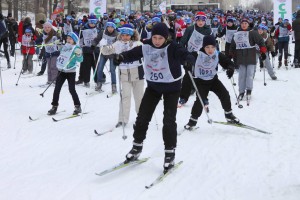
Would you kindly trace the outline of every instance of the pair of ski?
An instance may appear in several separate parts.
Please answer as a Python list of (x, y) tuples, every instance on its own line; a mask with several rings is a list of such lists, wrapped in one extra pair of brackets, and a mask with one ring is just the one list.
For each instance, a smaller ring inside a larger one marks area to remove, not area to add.
[[(86, 114), (89, 112), (84, 112), (86, 113), (82, 113), (77, 115), (73, 115), (73, 114), (59, 119), (52, 117), (52, 120), (55, 122), (57, 122), (69, 119), (75, 118), (81, 116), (82, 114)], [(36, 118), (29, 116), (29, 119), (32, 123), (32, 121), (36, 121), (47, 117), (52, 115), (41, 115), (43, 116), (35, 117)], [(56, 115), (62, 113), (62, 112), (66, 112), (66, 110), (64, 110), (56, 112)]]
[[(96, 175), (101, 176), (117, 171), (121, 169), (127, 168), (131, 166), (135, 166), (144, 163), (150, 159), (150, 157), (146, 158), (145, 158), (137, 160), (127, 162), (127, 161), (122, 162), (110, 168), (99, 173), (96, 173)], [(154, 186), (161, 182), (170, 174), (180, 166), (183, 162), (184, 161), (181, 161), (177, 163), (172, 168), (166, 171), (165, 171), (161, 174), (150, 184), (145, 186), (146, 189), (149, 189)]]
[[(232, 126), (240, 128), (242, 128), (258, 132), (266, 134), (272, 134), (272, 133), (265, 131), (261, 129), (259, 129), (255, 127), (244, 124), (239, 122), (240, 123), (234, 123), (218, 121), (211, 121), (214, 123), (224, 125)], [(195, 127), (191, 129), (185, 129), (185, 128), (179, 131), (178, 132), (177, 134), (178, 136), (182, 134), (183, 132), (188, 131), (193, 131), (198, 129), (200, 127)]]

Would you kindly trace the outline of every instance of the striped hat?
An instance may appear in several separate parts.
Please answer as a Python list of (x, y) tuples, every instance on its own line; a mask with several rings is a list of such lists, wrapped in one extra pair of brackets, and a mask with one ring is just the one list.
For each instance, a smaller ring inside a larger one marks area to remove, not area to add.
[(76, 45), (78, 43), (79, 39), (77, 35), (75, 35), (77, 34), (73, 32), (69, 32), (67, 36), (71, 37), (72, 39), (75, 43)]
[(120, 34), (124, 34), (132, 36), (134, 34), (134, 30), (132, 26), (129, 24), (125, 24), (120, 28), (117, 29), (119, 30)]
[(112, 28), (116, 29), (116, 26), (114, 22), (109, 21), (109, 22), (106, 23), (106, 27), (104, 28), (110, 27), (114, 27)]

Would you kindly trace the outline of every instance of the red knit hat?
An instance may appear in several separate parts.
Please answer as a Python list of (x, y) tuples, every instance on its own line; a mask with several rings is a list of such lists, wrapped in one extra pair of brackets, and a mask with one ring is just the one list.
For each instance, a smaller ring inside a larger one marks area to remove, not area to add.
[(200, 12), (197, 13), (195, 17), (195, 21), (200, 20), (205, 21), (206, 19), (206, 14), (205, 13), (200, 11)]

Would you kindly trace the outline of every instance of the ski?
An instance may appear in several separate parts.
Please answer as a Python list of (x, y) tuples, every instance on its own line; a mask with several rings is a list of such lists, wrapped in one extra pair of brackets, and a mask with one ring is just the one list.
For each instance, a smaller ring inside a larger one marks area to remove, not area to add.
[(169, 170), (164, 172), (160, 175), (149, 185), (145, 186), (146, 189), (149, 189), (154, 186), (161, 182), (169, 175), (177, 169), (183, 162), (184, 161), (179, 161), (181, 162), (176, 163), (173, 168), (169, 169)]
[(101, 90), (99, 91), (95, 91), (87, 93), (89, 92), (86, 92), (86, 95), (90, 97), (91, 96), (92, 96), (103, 93), (105, 91)]
[(95, 173), (96, 175), (101, 176), (105, 175), (118, 170), (129, 167), (129, 166), (133, 166), (136, 165), (141, 164), (149, 160), (151, 158), (149, 157), (147, 158), (145, 158), (132, 161), (129, 162), (125, 161), (118, 164), (110, 168), (99, 173)]
[(88, 112), (84, 113), (82, 113), (77, 115), (73, 115), (73, 114), (69, 116), (59, 119), (55, 119), (53, 116), (52, 119), (54, 122), (58, 122), (63, 120), (75, 118), (81, 116), (81, 114), (87, 114)]
[(112, 132), (113, 132), (114, 128), (101, 132), (98, 132), (95, 128), (94, 132), (97, 136), (101, 136), (107, 133)]
[(221, 124), (226, 125), (234, 126), (236, 127), (243, 128), (255, 131), (266, 134), (273, 134), (271, 133), (257, 128), (241, 123), (233, 123), (225, 122), (217, 121), (213, 121), (213, 123)]
[[(50, 116), (52, 115), (41, 115), (41, 116), (34, 118), (30, 116), (29, 115), (29, 120), (32, 121), (36, 121), (46, 117)], [(59, 114), (63, 112), (66, 112), (66, 110), (62, 110), (62, 111), (55, 112), (57, 113), (55, 115)]]
[(184, 128), (181, 130), (177, 132), (178, 137), (179, 136), (186, 131), (190, 131), (191, 132), (196, 130), (200, 128), (198, 127), (199, 126), (195, 127), (189, 130)]

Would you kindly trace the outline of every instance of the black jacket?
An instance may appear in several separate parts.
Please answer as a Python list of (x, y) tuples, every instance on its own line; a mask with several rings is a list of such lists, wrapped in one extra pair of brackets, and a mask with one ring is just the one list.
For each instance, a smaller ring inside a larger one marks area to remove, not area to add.
[(292, 28), (294, 32), (295, 38), (295, 40), (300, 40), (300, 13), (296, 16), (296, 20), (294, 20), (292, 24)]
[[(181, 69), (181, 65), (183, 65), (184, 64), (186, 60), (188, 60), (195, 63), (195, 58), (184, 48), (173, 41), (168, 41), (163, 45), (159, 48), (163, 48), (169, 45), (168, 49), (167, 47), (168, 59), (169, 67), (172, 75), (175, 79), (181, 77), (182, 74)], [(181, 87), (181, 80), (176, 81), (171, 83), (162, 83), (152, 82), (147, 80), (148, 87), (160, 93), (171, 92), (175, 92), (180, 91)], [(124, 62), (133, 62), (133, 61), (141, 59), (143, 56), (142, 46), (138, 46), (129, 51), (125, 52), (122, 53), (122, 54), (124, 58)], [(146, 40), (145, 39), (144, 44), (148, 44), (155, 48), (156, 48), (153, 44), (151, 38), (150, 40)]]

